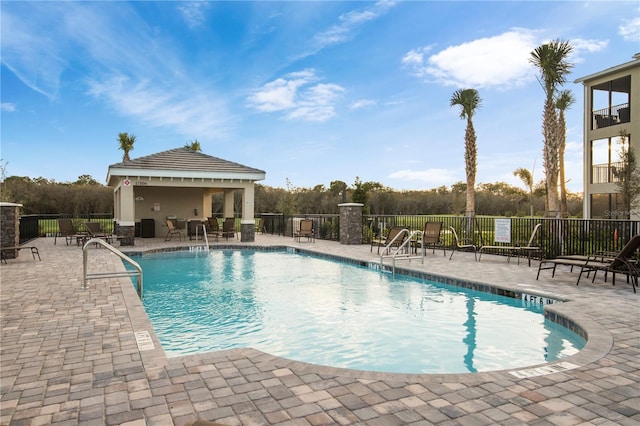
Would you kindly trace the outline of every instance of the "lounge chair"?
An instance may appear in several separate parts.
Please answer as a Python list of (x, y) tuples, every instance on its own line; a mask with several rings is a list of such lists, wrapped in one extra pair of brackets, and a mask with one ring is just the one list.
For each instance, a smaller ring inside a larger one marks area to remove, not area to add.
[(459, 238), (455, 229), (450, 225), (450, 230), (454, 238), (454, 245), (449, 259), (450, 261), (456, 250), (467, 250), (471, 249), (473, 251), (476, 262), (478, 260), (477, 255), (477, 246), (471, 243), (463, 243)]
[(299, 223), (299, 228), (294, 234), (294, 239), (301, 243), (301, 238), (307, 238), (307, 241), (315, 241), (315, 236), (314, 223), (312, 219), (302, 219)]
[(260, 218), (258, 224), (256, 231), (261, 233), (264, 234), (266, 233), (266, 222), (265, 218)]
[(586, 260), (578, 258), (558, 258), (543, 260), (540, 263), (536, 279), (538, 279), (542, 269), (552, 269), (552, 277), (554, 277), (558, 265), (561, 265), (581, 268), (576, 284), (578, 285), (583, 274), (588, 274), (593, 272), (592, 282), (595, 281), (595, 277), (598, 271), (604, 271), (605, 274), (612, 273), (613, 277), (613, 285), (615, 285), (615, 274), (623, 274), (627, 276), (632, 285), (635, 294), (638, 283), (638, 276), (640, 271), (638, 260), (635, 256), (637, 250), (640, 249), (640, 235), (633, 236), (617, 255), (610, 259), (596, 256), (590, 257)]
[(104, 239), (108, 243), (112, 243), (112, 235), (106, 234), (103, 230), (99, 222), (87, 222), (83, 224), (88, 233), (88, 238), (97, 238)]
[(235, 225), (235, 219), (233, 218), (226, 218), (223, 223), (222, 236), (226, 238), (228, 240), (231, 236), (232, 238), (236, 236)]
[(185, 238), (184, 231), (184, 229), (180, 229), (175, 226), (173, 221), (169, 219), (166, 220), (166, 225), (168, 229), (168, 231), (165, 237), (165, 241), (170, 241), (174, 235), (178, 235), (181, 241)]
[(442, 222), (425, 222), (424, 230), (422, 235), (422, 239), (416, 243), (422, 248), (432, 248), (434, 254), (437, 247), (443, 249), (444, 254), (442, 255), (446, 256), (446, 249), (442, 241), (441, 236), (441, 232), (443, 224)]
[(213, 217), (208, 217), (206, 225), (207, 235), (211, 235), (214, 236), (216, 242), (218, 239), (221, 234), (221, 232), (217, 218)]
[(479, 255), (478, 260), (481, 260), (482, 253), (488, 251), (502, 251), (507, 253), (507, 260), (510, 261), (510, 257), (514, 255), (518, 257), (518, 265), (520, 255), (527, 255), (529, 267), (531, 264), (531, 256), (537, 253), (542, 260), (542, 250), (540, 246), (535, 244), (537, 233), (542, 224), (538, 223), (534, 228), (528, 241), (525, 246), (521, 246), (517, 245), (513, 246), (491, 245), (482, 246), (479, 250)]
[[(0, 250), (0, 262), (7, 264), (7, 258), (9, 258), (6, 254), (6, 252), (11, 251), (16, 251), (16, 252), (21, 250), (26, 249), (30, 250), (33, 258), (35, 260), (37, 255), (38, 260), (42, 260), (41, 259), (38, 248), (34, 246), (15, 246), (11, 247), (2, 247)], [(16, 254), (11, 258), (14, 258), (18, 255)]]
[(385, 247), (385, 251), (387, 251), (392, 247), (400, 247), (403, 243), (407, 235), (406, 228), (399, 226), (395, 226), (390, 228), (388, 233), (386, 237), (381, 238), (377, 239), (372, 239), (371, 247), (370, 251), (372, 251), (373, 246), (377, 244), (377, 253), (380, 254), (380, 247)]
[(59, 231), (55, 234), (54, 239), (54, 246), (57, 242), (57, 237), (59, 236), (65, 238), (66, 245), (69, 245), (75, 238), (76, 242), (76, 245), (80, 245), (80, 243), (86, 239), (88, 234), (85, 232), (80, 232), (76, 231), (75, 227), (71, 219), (58, 219), (58, 227)]

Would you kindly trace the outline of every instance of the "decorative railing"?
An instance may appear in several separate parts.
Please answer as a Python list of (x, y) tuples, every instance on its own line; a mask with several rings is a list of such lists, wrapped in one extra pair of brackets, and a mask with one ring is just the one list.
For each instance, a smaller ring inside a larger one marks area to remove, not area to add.
[(619, 178), (617, 172), (621, 170), (624, 166), (624, 163), (620, 162), (615, 162), (617, 163), (601, 164), (592, 165), (591, 184), (612, 183), (619, 182)]
[(629, 103), (626, 103), (598, 110), (594, 110), (592, 113), (592, 129), (598, 129), (615, 125), (630, 122), (630, 108)]
[[(511, 217), (510, 222), (510, 231), (511, 245), (526, 244), (536, 224), (543, 223), (535, 242), (542, 248), (544, 257), (551, 258), (559, 255), (580, 254), (592, 254), (605, 251), (609, 252), (619, 250), (631, 237), (640, 233), (640, 221), (605, 219), (563, 219), (528, 217)], [(364, 242), (369, 241), (380, 232), (386, 232), (391, 226), (401, 226), (410, 230), (422, 230), (426, 221), (438, 221), (443, 223), (442, 241), (444, 246), (451, 247), (455, 244), (454, 237), (448, 230), (450, 226), (454, 227), (461, 238), (478, 246), (495, 244), (496, 236), (496, 217), (477, 216), (472, 219), (460, 216), (436, 215), (401, 215), (397, 216), (368, 216), (364, 218), (363, 231)]]
[(20, 244), (39, 237), (54, 236), (59, 232), (58, 223), (58, 219), (72, 219), (76, 230), (83, 230), (83, 222), (99, 222), (103, 230), (108, 234), (112, 233), (114, 225), (112, 213), (90, 213), (82, 215), (60, 214), (44, 214), (24, 215), (20, 216)]
[[(533, 217), (514, 217), (501, 219), (509, 219), (511, 244), (526, 244), (535, 225), (539, 223), (543, 225), (536, 237), (536, 242), (542, 247), (545, 257), (553, 257), (563, 254), (593, 254), (598, 252), (619, 250), (631, 237), (640, 233), (640, 222), (626, 219), (557, 219)], [(373, 238), (381, 233), (386, 233), (391, 226), (401, 226), (411, 231), (423, 230), (426, 221), (438, 221), (443, 223), (442, 241), (444, 246), (450, 247), (454, 245), (453, 236), (448, 230), (450, 225), (455, 228), (460, 238), (471, 241), (478, 247), (493, 244), (496, 239), (496, 216), (478, 216), (470, 220), (466, 217), (449, 215), (363, 215), (363, 244), (369, 244)], [(314, 221), (315, 238), (325, 240), (340, 241), (340, 215), (333, 214), (285, 215), (281, 213), (257, 214), (256, 223), (262, 218), (265, 224), (264, 231), (269, 234), (292, 237), (297, 222), (304, 217)], [(22, 240), (54, 235), (57, 230), (57, 217), (72, 217), (68, 215), (30, 215), (21, 217), (20, 231)], [(104, 230), (113, 223), (113, 217), (101, 214), (93, 214), (90, 221), (101, 221)], [(33, 236), (23, 235), (23, 224), (34, 232)], [(88, 221), (87, 216), (73, 220)]]

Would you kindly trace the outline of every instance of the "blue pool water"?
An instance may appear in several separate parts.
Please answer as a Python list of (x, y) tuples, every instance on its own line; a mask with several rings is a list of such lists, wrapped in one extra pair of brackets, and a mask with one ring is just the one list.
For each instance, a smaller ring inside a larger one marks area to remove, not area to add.
[(135, 258), (144, 270), (144, 305), (163, 347), (170, 357), (233, 348), (249, 347), (291, 359), (330, 366), (377, 371), (413, 373), (460, 373), (522, 367), (560, 359), (577, 352), (586, 343), (578, 335), (544, 318), (539, 304), (397, 275), (376, 272), (367, 268), (296, 253), (244, 250), (217, 250), (201, 253), (174, 252), (149, 255)]

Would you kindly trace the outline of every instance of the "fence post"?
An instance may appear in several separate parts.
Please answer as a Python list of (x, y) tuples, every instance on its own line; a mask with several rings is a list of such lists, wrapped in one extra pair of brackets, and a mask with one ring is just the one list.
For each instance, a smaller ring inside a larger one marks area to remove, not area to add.
[[(22, 205), (14, 203), (2, 202), (0, 205), (0, 211), (1, 219), (0, 223), (1, 227), (1, 237), (0, 248), (9, 247), (15, 247), (19, 245), (19, 210)], [(13, 259), (18, 257), (18, 250), (3, 250), (3, 258)]]
[(364, 205), (360, 203), (344, 203), (338, 204), (340, 215), (340, 243), (347, 245), (358, 245), (362, 244), (362, 214)]

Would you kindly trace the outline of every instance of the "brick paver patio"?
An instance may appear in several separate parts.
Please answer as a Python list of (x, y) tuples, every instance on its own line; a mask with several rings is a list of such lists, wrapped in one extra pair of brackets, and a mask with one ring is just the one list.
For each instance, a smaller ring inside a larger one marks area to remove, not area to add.
[[(166, 358), (129, 278), (91, 280), (86, 291), (82, 287), (82, 250), (74, 245), (53, 244), (53, 238), (42, 238), (32, 243), (40, 248), (41, 262), (24, 253), (0, 267), (2, 338), (1, 342), (0, 425), (188, 425), (200, 419), (227, 425), (479, 425), (502, 424), (563, 425), (640, 425), (640, 297), (620, 277), (615, 287), (599, 278), (593, 283), (588, 279), (575, 286), (577, 273), (561, 272), (552, 280), (549, 271), (543, 271), (540, 281), (535, 280), (537, 268), (487, 254), (477, 263), (469, 253), (456, 253), (451, 262), (439, 252), (427, 254), (424, 266), (415, 261), (399, 266), (567, 301), (547, 307), (589, 334), (587, 346), (576, 355), (555, 363), (514, 370), (471, 374), (415, 375), (353, 371), (289, 361), (251, 349), (235, 349), (200, 355)], [(379, 260), (366, 246), (348, 246), (333, 242), (296, 243), (290, 238), (258, 234), (254, 245), (287, 245), (368, 261)], [(92, 249), (89, 254), (90, 270), (114, 271), (123, 270), (121, 261), (104, 249)], [(135, 251), (162, 247), (166, 244), (160, 239), (136, 239)], [(171, 242), (171, 246), (192, 244)]]

